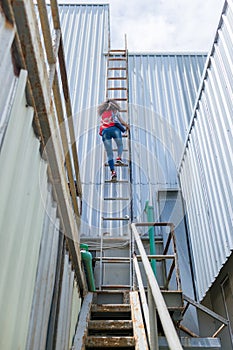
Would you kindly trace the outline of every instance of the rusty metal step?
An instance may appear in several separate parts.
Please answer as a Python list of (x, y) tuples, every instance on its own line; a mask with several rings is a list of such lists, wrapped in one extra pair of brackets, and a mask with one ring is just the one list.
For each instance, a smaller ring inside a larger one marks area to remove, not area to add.
[(91, 308), (91, 311), (94, 312), (114, 312), (130, 312), (131, 310), (130, 304), (93, 304)]
[(91, 308), (91, 320), (103, 320), (101, 321), (108, 320), (131, 320), (131, 308), (129, 304), (93, 304)]
[(88, 336), (86, 340), (86, 349), (97, 348), (120, 348), (134, 348), (135, 344), (134, 336), (133, 338), (132, 336), (126, 337), (108, 337)]
[(91, 320), (88, 324), (88, 335), (91, 336), (97, 335), (100, 336), (112, 336), (110, 337), (117, 336), (133, 336), (133, 322), (130, 320), (94, 320), (96, 321)]

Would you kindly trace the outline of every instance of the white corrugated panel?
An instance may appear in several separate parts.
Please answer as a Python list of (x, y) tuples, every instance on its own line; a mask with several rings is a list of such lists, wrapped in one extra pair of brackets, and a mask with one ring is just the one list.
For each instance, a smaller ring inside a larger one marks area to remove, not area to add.
[(0, 151), (1, 147), (9, 120), (10, 112), (12, 105), (13, 96), (15, 89), (17, 79), (14, 73), (14, 69), (12, 63), (12, 57), (11, 46), (14, 39), (15, 31), (12, 25), (7, 21), (2, 12), (0, 14), (0, 43), (1, 41), (0, 50), (0, 55), (1, 59), (0, 64), (0, 81), (3, 82), (4, 80), (4, 87), (2, 87), (0, 97)]
[(206, 54), (175, 54), (129, 54), (129, 88), (130, 110), (131, 137), (132, 163), (133, 199), (134, 203), (134, 218), (141, 221), (146, 200), (151, 200), (156, 208), (156, 194), (159, 189), (174, 188), (178, 188), (177, 172), (177, 168), (181, 155), (190, 120), (191, 113), (195, 103), (195, 99), (201, 79), (206, 59)]
[(30, 317), (37, 266), (45, 211), (44, 200), (47, 194), (47, 165), (40, 157), (38, 140), (35, 136), (32, 127), (33, 109), (27, 106), (25, 95), (25, 88), (27, 76), (26, 71), (21, 71), (5, 137), (0, 155), (0, 164), (1, 168), (0, 177), (0, 234), (0, 311), (0, 349), (25, 349)]
[(233, 137), (232, 133), (233, 127), (232, 117), (233, 109), (233, 13), (233, 3), (230, 1), (225, 3), (223, 13), (216, 36), (214, 45), (208, 60), (208, 64), (197, 104), (179, 171), (182, 190), (186, 204), (190, 235), (193, 252), (197, 291), (200, 299), (202, 299), (214, 281), (223, 265), (231, 253), (233, 246), (232, 226), (233, 210), (233, 197), (232, 193), (233, 183), (232, 177), (233, 169), (232, 157), (233, 149)]
[(34, 349), (37, 350), (46, 348), (47, 333), (51, 309), (52, 299), (54, 291), (55, 276), (56, 272), (59, 236), (59, 220), (56, 215), (57, 213), (57, 207), (52, 197), (52, 189), (50, 184), (48, 187), (48, 195), (45, 210), (45, 214), (43, 226), (43, 233), (40, 248), (40, 252), (37, 270), (37, 275), (35, 285), (33, 300), (27, 344), (27, 349), (30, 350)]
[(62, 284), (61, 289), (61, 293), (59, 311), (58, 324), (57, 329), (56, 348), (54, 349), (59, 350), (68, 349), (69, 347), (72, 316), (73, 297), (74, 287), (73, 289), (74, 283), (74, 272), (72, 271), (71, 264), (68, 254), (65, 254), (64, 266)]
[(59, 5), (59, 8), (63, 37), (66, 60), (66, 65), (69, 83), (74, 118), (75, 132), (77, 136), (77, 145), (83, 193), (83, 210), (81, 230), (81, 234), (90, 235), (99, 235), (101, 199), (100, 192), (101, 173), (104, 160), (103, 145), (100, 137), (98, 134), (98, 119), (96, 109), (97, 105), (104, 100), (105, 96), (106, 60), (106, 52), (108, 51), (109, 29), (109, 6), (96, 4), (90, 5), (85, 4), (81, 5)]

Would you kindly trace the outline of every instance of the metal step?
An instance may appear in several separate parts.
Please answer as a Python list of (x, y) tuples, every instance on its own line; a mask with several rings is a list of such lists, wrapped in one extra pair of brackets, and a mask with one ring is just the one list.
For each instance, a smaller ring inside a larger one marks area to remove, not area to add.
[(135, 345), (135, 342), (134, 337), (110, 337), (88, 336), (86, 340), (86, 347), (87, 349), (92, 348), (101, 348), (99, 349), (108, 348), (117, 348), (117, 347), (133, 349)]
[(96, 330), (106, 330), (119, 329), (130, 330), (133, 328), (133, 324), (132, 320), (105, 320), (104, 322), (101, 320), (90, 320), (88, 326), (89, 329)]

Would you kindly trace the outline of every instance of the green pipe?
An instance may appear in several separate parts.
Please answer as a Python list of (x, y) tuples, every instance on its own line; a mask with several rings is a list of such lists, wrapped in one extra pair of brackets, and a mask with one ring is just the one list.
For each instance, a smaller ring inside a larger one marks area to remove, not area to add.
[(92, 265), (92, 255), (88, 250), (88, 246), (89, 245), (83, 244), (80, 245), (81, 251), (81, 257), (83, 262), (87, 280), (88, 288), (89, 291), (93, 292), (96, 290), (95, 287), (94, 275)]
[[(150, 250), (150, 255), (156, 255), (155, 237), (154, 232), (154, 227), (149, 226), (148, 229), (149, 236)], [(150, 222), (154, 222), (154, 207), (149, 205), (149, 201), (146, 201), (145, 210), (145, 211), (147, 214), (147, 221)], [(151, 266), (155, 276), (156, 276), (156, 261), (155, 259), (151, 259)]]

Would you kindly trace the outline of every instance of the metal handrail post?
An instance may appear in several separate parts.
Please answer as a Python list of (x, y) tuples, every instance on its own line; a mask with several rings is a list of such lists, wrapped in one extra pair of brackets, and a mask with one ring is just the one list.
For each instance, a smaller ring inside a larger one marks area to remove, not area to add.
[(154, 301), (152, 292), (150, 287), (149, 280), (148, 282), (148, 299), (149, 313), (150, 331), (149, 337), (150, 347), (152, 349), (159, 350), (158, 335), (157, 321), (156, 310), (155, 302)]
[(149, 261), (139, 235), (136, 228), (136, 224), (132, 222), (131, 227), (141, 256), (144, 267), (148, 282), (155, 304), (165, 334), (170, 350), (181, 350), (183, 349), (171, 318), (169, 314), (168, 310), (157, 281), (155, 277)]

